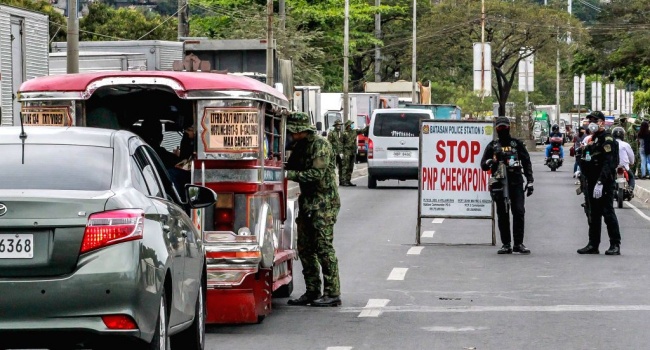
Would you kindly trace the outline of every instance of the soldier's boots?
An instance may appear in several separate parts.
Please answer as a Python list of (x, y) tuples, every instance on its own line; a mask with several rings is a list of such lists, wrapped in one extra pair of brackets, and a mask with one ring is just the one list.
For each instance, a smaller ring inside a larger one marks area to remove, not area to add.
[(503, 244), (501, 248), (499, 249), (497, 253), (500, 254), (512, 254), (513, 250), (510, 244)]
[(324, 296), (311, 302), (311, 306), (318, 307), (336, 307), (341, 305), (342, 303), (340, 297), (340, 296)]
[(312, 294), (306, 293), (297, 298), (288, 300), (288, 305), (301, 306), (309, 305), (310, 304), (316, 300), (317, 300), (322, 298), (323, 297), (317, 294)]
[(513, 250), (513, 252), (516, 252), (522, 254), (529, 254), (532, 252), (527, 248), (526, 248), (524, 244), (517, 244), (519, 245), (514, 245)]
[(620, 255), (620, 246), (617, 244), (611, 244), (609, 248), (605, 253), (605, 255)]
[(593, 246), (590, 242), (588, 245), (582, 248), (577, 250), (577, 253), (580, 254), (599, 254), (599, 252), (598, 247)]

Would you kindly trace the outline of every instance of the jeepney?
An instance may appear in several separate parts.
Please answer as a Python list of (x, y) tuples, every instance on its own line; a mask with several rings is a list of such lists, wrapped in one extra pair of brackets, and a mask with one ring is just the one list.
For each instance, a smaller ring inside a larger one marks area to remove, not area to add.
[(18, 93), (22, 106), (22, 121), (24, 125), (82, 126), (137, 130), (143, 119), (150, 118), (178, 123), (183, 128), (193, 126), (196, 132), (194, 143), (194, 157), (188, 167), (190, 182), (211, 188), (218, 194), (215, 206), (192, 211), (193, 222), (202, 233), (206, 249), (207, 279), (207, 310), (206, 323), (260, 323), (271, 311), (273, 297), (289, 297), (293, 288), (293, 263), (297, 256), (297, 240), (294, 220), (298, 207), (287, 199), (287, 181), (284, 176), (285, 144), (285, 126), (289, 103), (285, 96), (275, 89), (251, 78), (217, 73), (193, 72), (145, 71), (72, 74), (36, 78), (23, 83)]

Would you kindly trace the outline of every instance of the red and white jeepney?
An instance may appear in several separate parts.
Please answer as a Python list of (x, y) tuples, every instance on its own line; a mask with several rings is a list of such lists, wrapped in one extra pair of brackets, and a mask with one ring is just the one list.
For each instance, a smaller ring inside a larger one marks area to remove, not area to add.
[(286, 97), (274, 88), (248, 77), (202, 72), (157, 72), (113, 72), (63, 75), (36, 78), (23, 83), (18, 94), (22, 105), (22, 119), (25, 125), (47, 125), (103, 127), (135, 130), (143, 119), (152, 117), (167, 121), (171, 120), (185, 127), (194, 126), (196, 133), (194, 148), (195, 156), (191, 164), (191, 182), (209, 187), (215, 191), (218, 199), (214, 206), (192, 212), (195, 224), (202, 232), (206, 248), (207, 280), (207, 323), (258, 323), (271, 312), (272, 296), (288, 298), (293, 288), (293, 262), (296, 257), (295, 203), (288, 201), (283, 167), (285, 155), (285, 126), (288, 104)]

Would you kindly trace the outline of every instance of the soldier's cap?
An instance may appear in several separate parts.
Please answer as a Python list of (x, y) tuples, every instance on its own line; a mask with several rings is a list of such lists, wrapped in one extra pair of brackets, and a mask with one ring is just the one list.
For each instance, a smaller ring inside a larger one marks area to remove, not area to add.
[(353, 121), (349, 120), (348, 119), (345, 123), (346, 128), (347, 127), (352, 125), (353, 123)]
[(311, 124), (309, 116), (303, 112), (293, 112), (288, 116), (287, 121), (286, 130), (290, 133), (299, 133), (305, 131), (315, 132), (316, 128)]
[(604, 115), (601, 111), (593, 111), (585, 118), (592, 120), (605, 120), (605, 116)]
[(497, 117), (495, 121), (495, 125), (496, 127), (501, 126), (510, 126), (510, 120), (506, 117)]
[(337, 119), (334, 123), (333, 125), (335, 126), (339, 126), (343, 124), (342, 123), (340, 119)]

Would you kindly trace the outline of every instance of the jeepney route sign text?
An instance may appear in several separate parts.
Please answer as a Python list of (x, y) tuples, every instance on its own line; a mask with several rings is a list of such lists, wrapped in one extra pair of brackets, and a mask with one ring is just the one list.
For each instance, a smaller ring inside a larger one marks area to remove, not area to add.
[(203, 119), (203, 123), (206, 131), (203, 135), (207, 145), (207, 149), (211, 151), (234, 150), (246, 150), (257, 149), (259, 145), (258, 135), (259, 131), (258, 118), (258, 113), (257, 109), (226, 108), (206, 108)]

